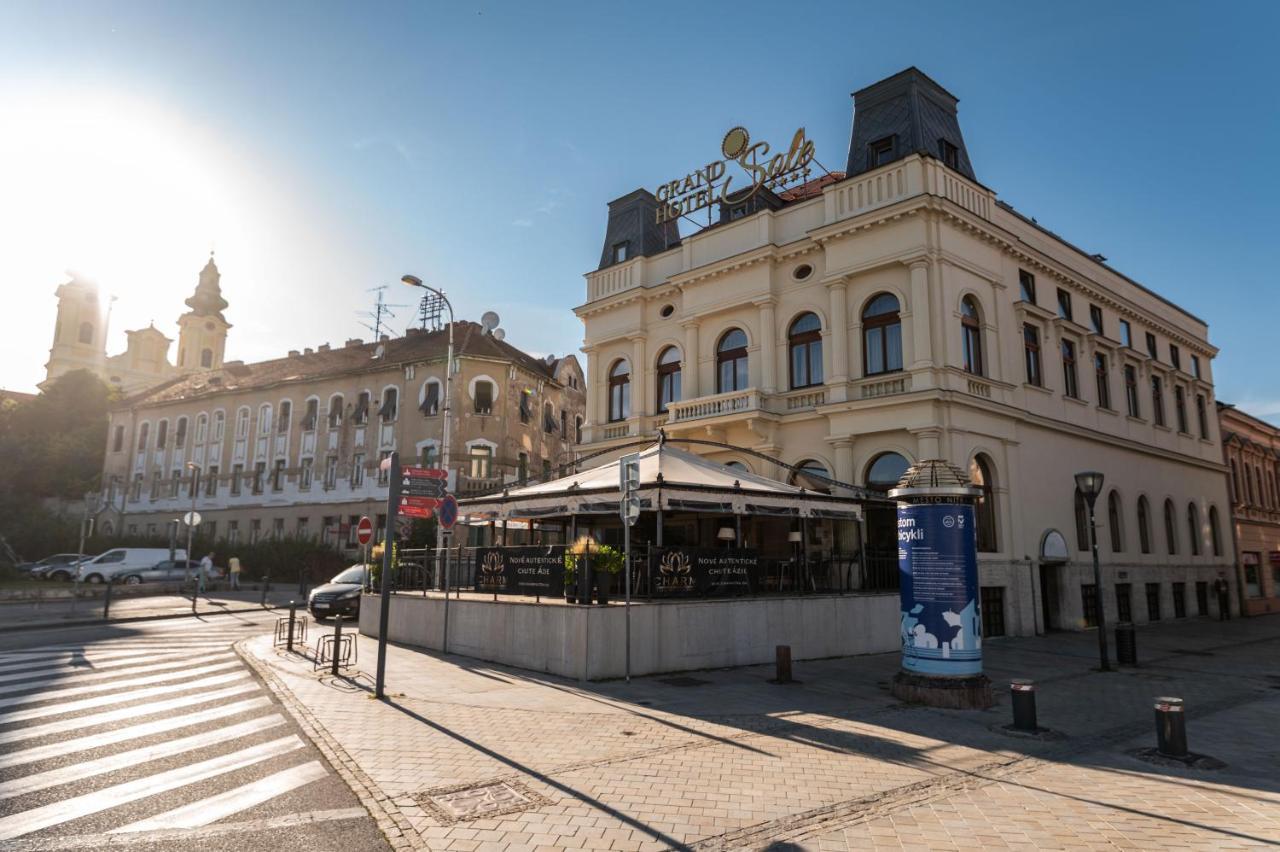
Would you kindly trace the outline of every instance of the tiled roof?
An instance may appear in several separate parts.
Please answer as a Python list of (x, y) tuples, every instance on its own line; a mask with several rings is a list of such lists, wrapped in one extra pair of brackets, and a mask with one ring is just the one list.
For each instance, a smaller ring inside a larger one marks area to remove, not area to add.
[(0, 388), (0, 402), (7, 400), (12, 400), (16, 402), (24, 402), (32, 400), (36, 398), (36, 394), (7, 390)]
[[(404, 337), (319, 350), (256, 363), (228, 362), (220, 369), (189, 374), (151, 387), (124, 400), (125, 407), (182, 400), (207, 395), (250, 390), (281, 384), (385, 370), (390, 365), (413, 363), (445, 358), (448, 341), (447, 330), (420, 332), (416, 330)], [(477, 357), (510, 361), (537, 375), (553, 378), (560, 359), (549, 361), (532, 356), (484, 331), (479, 324), (467, 320), (454, 323), (455, 357)], [(376, 354), (379, 347), (384, 347), (380, 358)]]
[(836, 171), (821, 176), (788, 190), (776, 193), (785, 202), (793, 202), (807, 199), (820, 195), (823, 189), (827, 186), (844, 179), (846, 175), (840, 171)]

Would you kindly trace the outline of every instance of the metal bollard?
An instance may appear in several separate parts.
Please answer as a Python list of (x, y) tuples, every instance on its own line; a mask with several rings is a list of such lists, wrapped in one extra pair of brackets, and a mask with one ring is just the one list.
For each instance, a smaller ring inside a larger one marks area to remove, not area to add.
[(270, 575), (268, 571), (264, 576), (260, 606), (266, 608), (266, 603), (270, 590)]
[(109, 612), (111, 601), (114, 582), (114, 578), (109, 578), (107, 584), (104, 600), (103, 619), (104, 621), (109, 620)]
[(335, 626), (333, 640), (331, 668), (331, 674), (336, 677), (339, 673), (339, 664), (341, 641), (342, 615), (338, 614), (335, 618)]
[(1011, 700), (1013, 715), (1013, 728), (1020, 731), (1029, 732), (1038, 732), (1035, 687), (1034, 681), (1027, 679), (1013, 679), (1010, 684)]
[(295, 633), (296, 607), (296, 601), (291, 600), (289, 606), (289, 617), (286, 648), (286, 651), (290, 653), (293, 651), (293, 645)]
[(792, 683), (791, 649), (789, 645), (778, 645), (775, 649), (775, 682), (781, 684)]
[(1154, 705), (1157, 741), (1157, 751), (1164, 756), (1178, 758), (1185, 758), (1188, 752), (1183, 699), (1176, 697), (1158, 697)]
[(1133, 623), (1120, 623), (1115, 629), (1116, 654), (1118, 664), (1137, 666), (1136, 633)]

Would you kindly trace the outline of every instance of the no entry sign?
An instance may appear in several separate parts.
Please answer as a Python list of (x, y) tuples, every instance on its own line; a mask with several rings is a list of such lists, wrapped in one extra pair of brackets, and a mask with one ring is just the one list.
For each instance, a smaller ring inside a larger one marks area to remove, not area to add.
[(373, 524), (368, 516), (361, 517), (357, 525), (357, 540), (360, 545), (366, 545), (373, 539)]

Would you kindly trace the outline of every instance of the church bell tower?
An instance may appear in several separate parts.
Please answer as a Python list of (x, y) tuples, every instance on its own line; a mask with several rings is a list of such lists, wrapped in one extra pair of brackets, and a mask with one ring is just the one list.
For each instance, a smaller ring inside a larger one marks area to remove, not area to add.
[(106, 359), (106, 318), (97, 285), (73, 275), (71, 280), (59, 286), (56, 292), (58, 308), (54, 337), (46, 367), (45, 384), (66, 373), (78, 369), (87, 369), (101, 377)]
[(222, 297), (220, 286), (220, 274), (211, 253), (210, 259), (200, 273), (197, 287), (194, 294), (184, 302), (191, 310), (180, 317), (178, 321), (180, 330), (177, 369), (181, 373), (220, 368), (224, 360), (227, 331), (231, 327), (221, 312), (228, 307), (228, 302)]

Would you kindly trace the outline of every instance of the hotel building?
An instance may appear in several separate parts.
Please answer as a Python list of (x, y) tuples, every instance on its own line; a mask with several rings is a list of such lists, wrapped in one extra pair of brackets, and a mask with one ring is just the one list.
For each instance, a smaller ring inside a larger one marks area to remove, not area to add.
[[(981, 182), (960, 130), (956, 98), (914, 67), (855, 93), (852, 135), (845, 171), (811, 177), (802, 133), (755, 192), (738, 165), (752, 163), (748, 133), (737, 127), (722, 142), (723, 159), (651, 192), (639, 189), (611, 202), (599, 267), (586, 276), (586, 301), (575, 310), (584, 324), (589, 383), (584, 453), (658, 435), (717, 441), (726, 447), (691, 446), (715, 459), (779, 479), (796, 476), (752, 452), (852, 485), (885, 491), (917, 460), (941, 458), (965, 467), (982, 490), (977, 516), (984, 627), (988, 635), (1033, 633), (1091, 625), (1100, 602), (1112, 624), (1217, 613), (1210, 583), (1234, 563), (1219, 422), (1214, 413), (1213, 347), (1204, 321), (1015, 210)], [(830, 546), (874, 560), (897, 560), (892, 511), (868, 509), (865, 531), (849, 525)], [(1088, 468), (1107, 475), (1095, 509), (1104, 588), (1094, 587), (1087, 510), (1072, 475)], [(681, 237), (675, 220), (703, 206), (716, 220)], [(717, 195), (715, 182), (728, 168), (736, 190)]]
[(1280, 612), (1280, 429), (1227, 404), (1219, 402), (1217, 408), (1225, 460), (1229, 468), (1232, 524), (1239, 564), (1239, 580), (1243, 610), (1249, 615)]

